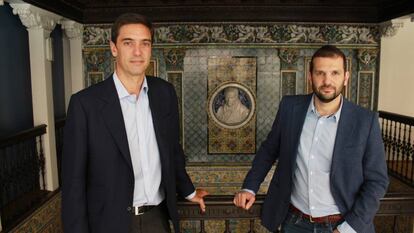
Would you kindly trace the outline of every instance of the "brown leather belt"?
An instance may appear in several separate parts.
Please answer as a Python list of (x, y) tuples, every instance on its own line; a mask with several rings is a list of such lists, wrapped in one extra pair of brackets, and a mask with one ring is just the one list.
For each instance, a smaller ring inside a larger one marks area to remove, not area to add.
[(291, 204), (290, 205), (290, 210), (295, 213), (299, 214), (304, 218), (308, 220), (312, 223), (325, 223), (329, 222), (332, 223), (336, 223), (341, 220), (342, 220), (342, 216), (339, 214), (325, 216), (319, 217), (313, 217), (309, 215), (304, 213), (300, 210)]

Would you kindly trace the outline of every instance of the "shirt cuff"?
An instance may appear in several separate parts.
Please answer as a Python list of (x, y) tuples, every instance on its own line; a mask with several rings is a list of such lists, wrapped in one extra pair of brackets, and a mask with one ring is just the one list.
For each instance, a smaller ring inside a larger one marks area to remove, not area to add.
[(195, 191), (189, 195), (185, 197), (185, 199), (190, 200), (195, 197), (196, 193), (196, 191)]
[(356, 232), (345, 220), (344, 222), (337, 226), (337, 230), (341, 233), (356, 233)]
[(242, 191), (248, 192), (254, 195), (256, 195), (255, 192), (249, 189), (242, 189)]

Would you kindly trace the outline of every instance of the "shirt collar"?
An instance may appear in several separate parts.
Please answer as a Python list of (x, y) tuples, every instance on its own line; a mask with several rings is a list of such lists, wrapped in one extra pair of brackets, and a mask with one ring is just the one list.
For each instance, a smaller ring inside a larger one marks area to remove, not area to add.
[[(317, 110), (314, 104), (315, 93), (314, 95), (313, 93), (312, 97), (311, 102), (308, 109), (308, 113), (312, 113), (319, 117), (320, 117), (320, 115)], [(337, 112), (329, 116), (326, 117), (329, 118), (333, 117), (333, 120), (334, 118), (336, 122), (338, 122), (340, 117), (343, 104), (343, 96), (341, 93), (341, 101), (340, 106)]]
[[(117, 72), (114, 72), (113, 77), (114, 82), (118, 95), (119, 99), (122, 99), (131, 95), (126, 89), (125, 87), (119, 79), (116, 73)], [(140, 93), (148, 94), (147, 93), (149, 88), (147, 82), (146, 77), (145, 75), (144, 80), (141, 89)]]

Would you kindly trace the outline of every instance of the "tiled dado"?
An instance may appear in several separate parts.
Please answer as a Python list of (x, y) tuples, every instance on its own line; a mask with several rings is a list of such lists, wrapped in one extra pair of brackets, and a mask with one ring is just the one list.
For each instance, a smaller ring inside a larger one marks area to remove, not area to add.
[[(236, 192), (240, 190), (244, 179), (247, 173), (251, 167), (247, 166), (207, 166), (201, 164), (199, 165), (191, 165), (186, 167), (186, 169), (193, 182), (196, 187), (204, 188), (212, 195), (232, 195)], [(271, 179), (274, 172), (275, 167), (273, 167), (268, 174), (260, 187), (259, 194), (265, 194)]]
[(61, 196), (60, 192), (55, 195), (43, 205), (16, 227), (9, 233), (59, 233), (63, 232), (62, 228), (61, 217)]

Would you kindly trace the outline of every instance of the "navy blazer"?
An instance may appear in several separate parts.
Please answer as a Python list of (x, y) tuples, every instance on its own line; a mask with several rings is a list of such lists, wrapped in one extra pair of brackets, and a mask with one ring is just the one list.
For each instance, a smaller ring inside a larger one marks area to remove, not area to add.
[[(126, 209), (133, 204), (134, 176), (125, 127), (119, 99), (112, 76), (102, 82), (83, 90), (72, 96), (70, 103), (64, 131), (64, 139), (62, 163), (62, 219), (65, 233), (114, 233), (127, 233), (130, 225), (131, 215)], [(147, 77), (149, 101), (155, 133), (160, 154), (162, 174), (162, 180), (161, 185), (165, 192), (169, 215), (173, 222), (176, 232), (178, 232), (178, 216), (176, 204), (176, 191), (184, 197), (194, 192), (194, 187), (185, 170), (185, 160), (182, 148), (179, 142), (179, 122), (177, 98), (173, 85), (159, 78)]]
[[(373, 219), (379, 207), (379, 200), (385, 195), (388, 184), (388, 180), (384, 149), (377, 114), (354, 104), (344, 99), (336, 136), (330, 174), (330, 186), (333, 197), (343, 217), (357, 233), (375, 233)], [(278, 160), (277, 167), (270, 183), (263, 206), (261, 217), (262, 223), (269, 231), (275, 231), (284, 220), (288, 211), (292, 187), (292, 179), (294, 171), (300, 136), (312, 95), (304, 96), (286, 96), (280, 101), (279, 109), (271, 130), (266, 139), (262, 144), (255, 157), (252, 166), (245, 179), (243, 187), (257, 192), (263, 180), (275, 161)]]

